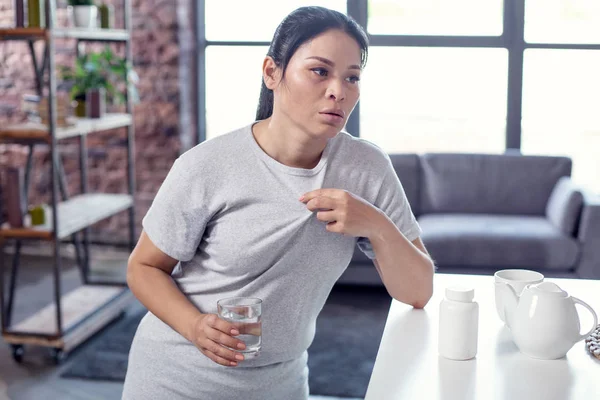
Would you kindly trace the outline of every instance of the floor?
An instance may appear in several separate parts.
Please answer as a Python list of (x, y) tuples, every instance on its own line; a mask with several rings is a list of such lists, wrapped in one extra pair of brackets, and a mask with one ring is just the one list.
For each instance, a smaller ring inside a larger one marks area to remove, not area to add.
[[(43, 348), (27, 347), (23, 363), (19, 365), (13, 361), (10, 347), (0, 339), (0, 400), (35, 400), (40, 399), (83, 400), (120, 399), (123, 383), (105, 382), (60, 378), (62, 371), (69, 366), (69, 357), (59, 366), (54, 365), (47, 350)], [(51, 267), (46, 256), (51, 254), (51, 248), (24, 248), (25, 258), (19, 271), (18, 282), (18, 289), (15, 300), (14, 322), (36, 311), (51, 300)], [(97, 251), (93, 248), (92, 255), (93, 274), (98, 276), (124, 278), (124, 265), (128, 254), (114, 249)], [(79, 272), (74, 263), (74, 252), (72, 247), (66, 244), (63, 248), (63, 273), (62, 278), (63, 292), (68, 292), (80, 284)], [(310, 400), (343, 400), (336, 397), (310, 396)], [(133, 303), (126, 312), (132, 313), (142, 307), (140, 303)], [(8, 247), (6, 252), (10, 252), (12, 247)], [(361, 400), (344, 398), (344, 400)], [(10, 257), (5, 258), (10, 262)]]

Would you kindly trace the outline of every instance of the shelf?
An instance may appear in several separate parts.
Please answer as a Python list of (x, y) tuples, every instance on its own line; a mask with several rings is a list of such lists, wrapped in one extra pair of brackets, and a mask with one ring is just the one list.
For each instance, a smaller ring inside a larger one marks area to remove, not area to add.
[[(111, 194), (95, 193), (93, 194), (84, 194), (76, 196), (64, 202), (58, 204), (58, 239), (62, 239), (70, 235), (133, 206), (133, 200), (130, 195), (122, 194)], [(52, 240), (54, 233), (49, 222), (48, 226), (39, 226), (27, 228), (12, 228), (4, 226), (0, 229), (0, 237), (4, 238), (27, 239), (35, 239)]]
[[(5, 342), (18, 346), (29, 345), (44, 346), (67, 352), (79, 345), (120, 315), (134, 298), (123, 279), (115, 281), (99, 273), (92, 281), (88, 267), (89, 255), (89, 245), (72, 237), (80, 255), (82, 279), (86, 284), (75, 290), (65, 294), (60, 290), (61, 271), (59, 258), (50, 259), (54, 291), (60, 298), (60, 316), (53, 297), (49, 304), (34, 314), (15, 324), (4, 326), (0, 333)], [(54, 219), (51, 214), (44, 225), (13, 228), (0, 220), (0, 245), (7, 239), (27, 240), (31, 239), (52, 241), (56, 246), (62, 240), (107, 218), (127, 210), (133, 211), (135, 207), (134, 196), (127, 194), (84, 193), (53, 205)], [(57, 51), (50, 42), (78, 44), (82, 41), (131, 44), (131, 29), (92, 29), (55, 26), (53, 21), (50, 27), (0, 27), (0, 41), (23, 41), (29, 44), (33, 66), (36, 71), (35, 81), (41, 90), (49, 90), (51, 104), (56, 105), (56, 86), (54, 81), (44, 79), (44, 74), (57, 68), (55, 59), (47, 51)], [(63, 183), (67, 178), (61, 164), (59, 140), (78, 137), (82, 139), (92, 133), (127, 127), (129, 139), (133, 131), (133, 116), (129, 113), (110, 113), (101, 118), (67, 118), (68, 126), (56, 126), (52, 129), (46, 124), (28, 122), (15, 124), (0, 124), (0, 143), (35, 144), (48, 145), (53, 159), (49, 164), (54, 166), (50, 179), (50, 187), (55, 189), (58, 182)], [(16, 252), (13, 256), (13, 268), (8, 289), (10, 297), (16, 289), (17, 266), (20, 254)], [(127, 167), (130, 173), (134, 168), (135, 160), (131, 142), (127, 139)], [(124, 27), (131, 27), (130, 0), (123, 2)], [(82, 179), (86, 177), (86, 160), (89, 156), (84, 148), (79, 154)], [(44, 45), (44, 59), (38, 59), (32, 46), (35, 41)], [(0, 313), (0, 318), (11, 313), (13, 306), (12, 299)], [(132, 239), (135, 232), (135, 222), (131, 211), (129, 217)], [(0, 285), (0, 298), (5, 299), (5, 285)], [(49, 10), (50, 14), (56, 13), (56, 5), (51, 1)], [(132, 63), (131, 52), (127, 51), (125, 57), (128, 63)], [(136, 189), (133, 180), (130, 184), (130, 193)], [(61, 354), (57, 351), (55, 359), (59, 362)], [(17, 353), (12, 353), (15, 360), (20, 361)], [(85, 145), (84, 140), (79, 140), (79, 145)], [(32, 166), (27, 163), (27, 174)], [(122, 77), (125, 85), (127, 77)]]
[[(101, 118), (68, 118), (74, 125), (65, 127), (57, 127), (56, 132), (56, 137), (58, 140), (88, 134), (95, 132), (128, 126), (132, 124), (132, 117), (130, 114), (114, 113), (110, 113)], [(48, 126), (40, 123), (28, 122), (10, 125), (5, 128), (0, 129), (0, 142), (39, 141), (50, 142), (51, 138), (49, 133)]]
[(37, 40), (46, 38), (46, 30), (43, 28), (0, 28), (0, 40)]
[[(106, 41), (110, 42), (121, 41), (126, 41), (130, 39), (129, 31), (122, 29), (103, 29), (99, 28), (95, 29), (77, 28), (56, 28), (52, 31), (55, 38), (67, 38), (91, 41)], [(0, 28), (0, 40), (46, 40), (49, 30), (42, 28)]]
[(96, 29), (74, 28), (58, 28), (53, 30), (54, 37), (59, 38), (68, 38), (91, 41), (127, 41), (130, 37), (129, 33), (123, 29), (102, 29), (100, 28)]
[(60, 348), (67, 351), (75, 347), (116, 317), (120, 314), (133, 298), (132, 294), (127, 287), (83, 285), (61, 297), (61, 305), (63, 332), (63, 337), (58, 336), (56, 317), (56, 306), (53, 302), (21, 322), (4, 331), (2, 336), (7, 343), (18, 344), (28, 344)]

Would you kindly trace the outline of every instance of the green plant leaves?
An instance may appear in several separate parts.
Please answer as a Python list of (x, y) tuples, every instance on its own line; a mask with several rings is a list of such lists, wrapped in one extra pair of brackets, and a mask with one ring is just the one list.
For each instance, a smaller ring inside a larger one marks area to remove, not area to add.
[(108, 100), (113, 102), (122, 103), (125, 99), (125, 95), (117, 90), (117, 82), (124, 82), (126, 78), (135, 102), (140, 101), (135, 86), (139, 79), (131, 65), (126, 59), (119, 57), (114, 54), (109, 46), (106, 46), (103, 51), (83, 54), (76, 58), (75, 63), (73, 67), (64, 66), (58, 67), (63, 80), (72, 83), (70, 94), (72, 98), (78, 98), (85, 96), (86, 90), (104, 87), (106, 90)]

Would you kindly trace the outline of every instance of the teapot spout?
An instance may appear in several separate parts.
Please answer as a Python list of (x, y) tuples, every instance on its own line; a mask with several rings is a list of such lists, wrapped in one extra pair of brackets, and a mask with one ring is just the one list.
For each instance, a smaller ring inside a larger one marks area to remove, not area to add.
[(512, 323), (513, 319), (519, 300), (519, 296), (511, 285), (504, 283), (502, 286), (503, 290), (503, 294), (504, 314), (504, 319), (509, 329), (512, 329)]

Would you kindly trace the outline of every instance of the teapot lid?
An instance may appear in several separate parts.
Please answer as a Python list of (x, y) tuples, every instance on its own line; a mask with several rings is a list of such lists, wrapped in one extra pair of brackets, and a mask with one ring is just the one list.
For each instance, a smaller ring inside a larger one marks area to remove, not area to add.
[(530, 288), (534, 294), (538, 294), (551, 295), (557, 297), (568, 297), (568, 293), (560, 288), (559, 286), (552, 282), (545, 281), (537, 284), (529, 285), (529, 289)]

